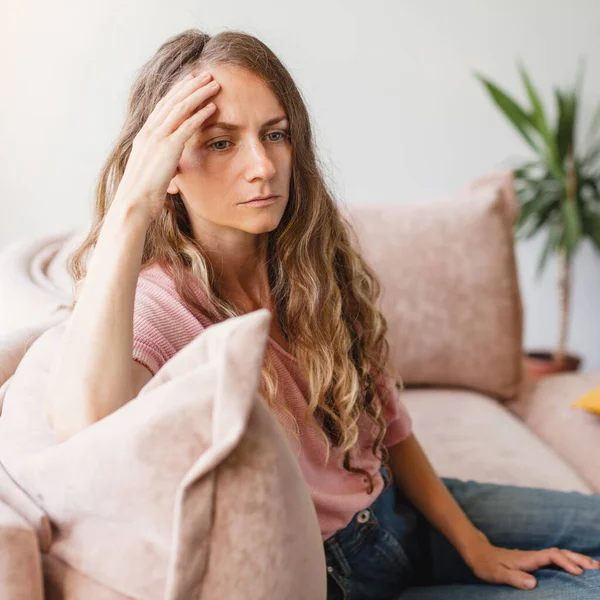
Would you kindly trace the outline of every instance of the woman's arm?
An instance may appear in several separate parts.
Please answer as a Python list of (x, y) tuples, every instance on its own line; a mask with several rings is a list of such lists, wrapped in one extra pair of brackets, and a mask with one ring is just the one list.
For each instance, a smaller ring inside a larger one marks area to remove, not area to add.
[(132, 364), (134, 302), (147, 232), (152, 221), (162, 213), (167, 195), (187, 141), (216, 108), (213, 102), (200, 108), (200, 104), (217, 93), (219, 88), (208, 84), (211, 74), (203, 73), (204, 77), (185, 77), (176, 82), (157, 104), (135, 137), (118, 189), (105, 217), (89, 266), (81, 294), (68, 320), (61, 349), (51, 369), (45, 404), (46, 419), (61, 441), (91, 424), (105, 417), (133, 398), (152, 373)]
[(80, 297), (67, 321), (62, 349), (55, 358), (50, 374), (45, 405), (46, 418), (61, 442), (75, 433), (114, 411), (133, 397), (132, 350), (134, 299), (146, 233), (149, 222), (144, 207), (117, 197), (109, 209), (90, 262), (87, 276)]
[(406, 439), (388, 448), (391, 467), (396, 485), (405, 493), (408, 498), (433, 526), (440, 531), (465, 559), (476, 549), (477, 545), (487, 541), (485, 535), (474, 526), (434, 470), (415, 435), (411, 433)]
[(528, 573), (548, 565), (555, 565), (574, 575), (580, 575), (584, 569), (600, 569), (600, 563), (590, 557), (564, 549), (553, 548), (531, 551), (503, 548), (492, 545), (484, 534), (475, 527), (436, 474), (415, 436), (412, 432), (406, 439), (388, 448), (390, 456), (390, 464), (396, 484), (428, 521), (442, 533), (457, 550), (476, 576), (483, 581), (495, 584), (507, 584), (520, 589), (530, 589), (536, 586), (537, 580)]

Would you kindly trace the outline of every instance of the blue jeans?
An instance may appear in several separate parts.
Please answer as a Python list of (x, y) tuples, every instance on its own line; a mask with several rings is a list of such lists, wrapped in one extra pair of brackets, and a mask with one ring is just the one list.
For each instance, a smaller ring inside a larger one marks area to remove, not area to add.
[[(559, 567), (549, 566), (533, 572), (538, 582), (534, 590), (521, 590), (508, 585), (489, 584), (477, 579), (453, 546), (423, 517), (382, 469), (387, 486), (370, 507), (355, 514), (349, 524), (324, 542), (327, 570), (327, 600), (427, 600), (514, 599), (575, 600), (600, 599), (600, 570), (584, 570), (583, 575), (572, 575)], [(587, 494), (441, 478), (447, 488), (470, 519), (496, 546), (526, 550), (539, 550), (552, 547), (567, 549), (600, 559), (600, 494)]]

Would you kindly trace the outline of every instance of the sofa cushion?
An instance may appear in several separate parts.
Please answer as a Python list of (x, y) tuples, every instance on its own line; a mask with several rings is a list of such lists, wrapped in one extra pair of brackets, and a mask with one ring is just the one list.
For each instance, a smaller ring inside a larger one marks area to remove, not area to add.
[(526, 385), (518, 398), (507, 404), (508, 408), (521, 418), (526, 425), (557, 452), (567, 463), (571, 465), (594, 491), (600, 493), (600, 416), (571, 404), (590, 391), (600, 386), (600, 372), (582, 373), (563, 373), (545, 377), (533, 384)]
[(582, 396), (578, 398), (573, 402), (572, 406), (581, 408), (590, 412), (595, 415), (600, 415), (600, 387), (596, 387), (587, 391)]
[(423, 203), (395, 203), (353, 206), (348, 214), (356, 230), (363, 253), (383, 282), (381, 308), (388, 321), (391, 355), (405, 383), (464, 387), (504, 399), (515, 397), (522, 377), (522, 310), (515, 262), (513, 227), (516, 205), (511, 176), (509, 172), (483, 178), (451, 196)]
[(495, 483), (537, 487), (570, 491), (591, 492), (590, 488), (556, 452), (542, 441), (524, 424), (501, 404), (491, 398), (474, 392), (446, 389), (404, 390), (402, 398), (412, 416), (415, 433), (422, 444), (434, 467), (441, 476)]
[(264, 399), (257, 392), (272, 317), (268, 310), (262, 309), (213, 325), (170, 359), (128, 404), (59, 444), (41, 415), (41, 398), (51, 361), (64, 330), (64, 323), (49, 329), (34, 342), (11, 379), (0, 424), (0, 460), (15, 483), (44, 510), (53, 524), (53, 539), (44, 564), (47, 581), (55, 596), (66, 600), (91, 596), (92, 587), (107, 588), (102, 598), (126, 597), (173, 600), (238, 597), (241, 589), (245, 598), (325, 599), (326, 595), (325, 557), (316, 512), (302, 472), (284, 433)]

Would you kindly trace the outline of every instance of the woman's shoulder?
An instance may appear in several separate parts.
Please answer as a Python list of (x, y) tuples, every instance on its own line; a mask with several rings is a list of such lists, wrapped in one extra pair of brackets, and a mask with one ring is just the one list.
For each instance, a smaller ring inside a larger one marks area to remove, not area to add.
[[(194, 311), (194, 307), (187, 306), (179, 292), (173, 275), (168, 267), (161, 263), (155, 262), (144, 267), (140, 271), (136, 287), (135, 305), (141, 309), (155, 307), (164, 312), (174, 311), (178, 313)], [(200, 286), (194, 282), (190, 273), (187, 284), (192, 293), (196, 307), (203, 311), (210, 307), (207, 295), (203, 293)]]
[(152, 264), (142, 267), (138, 276), (136, 291), (140, 291), (144, 294), (150, 295), (154, 295), (162, 293), (167, 293), (171, 295), (176, 291), (176, 287), (174, 279), (166, 267), (157, 261)]
[(174, 280), (160, 264), (155, 263), (141, 269), (137, 280), (134, 307), (134, 314), (158, 318), (169, 313), (179, 313), (186, 310), (183, 301), (178, 294)]

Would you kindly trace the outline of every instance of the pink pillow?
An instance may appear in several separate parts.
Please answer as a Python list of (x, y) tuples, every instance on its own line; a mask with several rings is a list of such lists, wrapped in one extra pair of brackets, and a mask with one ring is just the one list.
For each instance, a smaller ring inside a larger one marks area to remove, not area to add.
[(512, 399), (519, 391), (522, 378), (522, 310), (514, 248), (513, 226), (517, 208), (512, 183), (512, 173), (508, 171), (483, 177), (456, 193), (432, 201), (416, 203), (403, 202), (371, 205), (352, 206), (349, 215), (356, 229), (365, 257), (381, 278), (383, 284), (382, 311), (388, 320), (390, 351), (405, 384), (412, 385), (445, 386), (466, 388), (502, 399)]
[(132, 597), (153, 599), (224, 598), (326, 599), (326, 576), (324, 552), (316, 513), (307, 485), (282, 429), (257, 389), (272, 317), (267, 309), (260, 310), (213, 325), (168, 361), (133, 401), (59, 445), (41, 417), (40, 400), (52, 356), (65, 324), (49, 329), (31, 346), (10, 383), (0, 424), (0, 459), (13, 479), (46, 512), (52, 522), (54, 538), (44, 559), (46, 579), (61, 599), (95, 597), (100, 587), (108, 598)]

